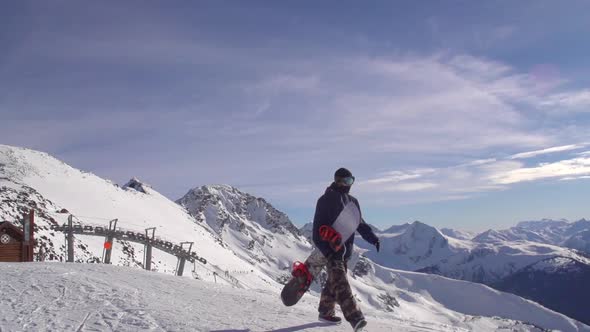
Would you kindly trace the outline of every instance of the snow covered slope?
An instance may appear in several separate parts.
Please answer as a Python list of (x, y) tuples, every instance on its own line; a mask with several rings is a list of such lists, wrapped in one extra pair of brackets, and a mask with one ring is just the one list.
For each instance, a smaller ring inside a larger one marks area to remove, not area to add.
[(551, 307), (571, 317), (575, 317), (582, 322), (590, 325), (590, 317), (588, 307), (588, 300), (590, 296), (590, 286), (588, 282), (590, 278), (590, 266), (583, 264), (569, 258), (557, 257), (537, 262), (524, 268), (494, 285), (494, 288), (514, 293)]
[[(270, 291), (238, 289), (196, 280), (124, 267), (94, 264), (42, 263), (0, 263), (0, 281), (4, 300), (0, 302), (0, 323), (4, 331), (201, 331), (352, 331), (349, 325), (331, 326), (317, 322), (317, 299), (306, 295), (300, 303), (293, 307), (282, 307), (276, 293)], [(477, 315), (465, 315), (438, 305), (442, 301), (456, 310), (495, 313), (500, 306), (504, 312), (513, 312), (547, 324), (546, 327), (566, 331), (590, 331), (590, 327), (575, 322), (530, 302), (511, 295), (506, 295), (478, 285), (415, 273), (399, 272), (392, 289), (399, 292), (399, 305), (392, 314), (367, 310), (368, 331), (457, 331), (543, 331), (533, 325), (496, 317), (490, 318)], [(422, 305), (439, 309), (433, 312), (421, 309)]]
[(462, 240), (471, 240), (476, 235), (474, 232), (470, 232), (466, 231), (453, 229), (449, 228), (441, 228), (440, 231), (443, 234), (449, 237), (451, 237)]
[[(232, 276), (238, 279), (243, 287), (279, 287), (267, 273), (237, 256), (206, 223), (200, 222), (189, 215), (184, 208), (166, 198), (150, 187), (135, 179), (122, 187), (94, 175), (73, 168), (45, 153), (31, 150), (0, 145), (0, 219), (14, 221), (22, 217), (28, 208), (34, 208), (37, 215), (36, 237), (43, 248), (48, 260), (65, 260), (64, 235), (50, 230), (51, 224), (63, 224), (71, 213), (77, 223), (107, 226), (110, 219), (118, 219), (117, 227), (142, 232), (148, 227), (157, 227), (155, 235), (176, 243), (187, 241), (194, 242), (193, 249), (198, 255), (207, 259), (208, 265), (185, 266), (185, 275), (190, 276), (193, 267), (198, 278), (209, 280), (217, 279), (213, 273), (222, 274), (226, 271), (232, 272)], [(113, 247), (112, 264), (141, 267), (143, 258), (143, 245), (117, 240)], [(101, 260), (104, 238), (80, 235), (76, 237), (75, 261), (96, 262)], [(177, 258), (154, 249), (152, 269), (168, 273), (176, 272)], [(58, 213), (65, 209), (69, 213)], [(229, 282), (237, 282), (231, 277)]]
[(582, 231), (575, 234), (568, 238), (563, 244), (563, 246), (581, 251), (590, 254), (590, 230), (585, 230), (587, 231)]
[(523, 228), (512, 228), (508, 230), (499, 230), (501, 231), (491, 229), (475, 236), (472, 240), (479, 243), (499, 243), (507, 241), (527, 241), (543, 243), (550, 244), (542, 236), (532, 231), (527, 230)]

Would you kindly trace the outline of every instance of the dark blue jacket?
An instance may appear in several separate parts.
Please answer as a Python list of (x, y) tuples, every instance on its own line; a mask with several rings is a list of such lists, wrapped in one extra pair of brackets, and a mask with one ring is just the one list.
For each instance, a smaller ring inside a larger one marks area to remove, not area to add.
[[(319, 198), (317, 202), (313, 225), (313, 241), (315, 245), (322, 253), (326, 257), (333, 259), (347, 259), (351, 256), (353, 247), (355, 234), (353, 233), (349, 239), (342, 239), (345, 243), (345, 248), (336, 253), (330, 246), (328, 242), (321, 239), (319, 230), (322, 225), (332, 226), (335, 221), (343, 209), (342, 201), (352, 200), (357, 206), (360, 212), (360, 206), (357, 199), (350, 195), (346, 191), (347, 187), (338, 187), (334, 182), (332, 185), (326, 189), (325, 193)], [(373, 245), (378, 242), (378, 238), (373, 232), (369, 225), (365, 223), (361, 216), (361, 222), (357, 229), (362, 238)], [(345, 195), (349, 198), (343, 197)]]

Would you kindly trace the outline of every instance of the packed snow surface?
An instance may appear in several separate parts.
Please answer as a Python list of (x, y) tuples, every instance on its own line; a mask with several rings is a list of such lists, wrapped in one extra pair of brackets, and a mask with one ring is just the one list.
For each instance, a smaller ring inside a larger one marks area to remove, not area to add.
[[(3, 331), (232, 331), (352, 331), (349, 325), (332, 326), (318, 322), (315, 308), (317, 298), (307, 296), (295, 307), (282, 306), (276, 293), (268, 290), (247, 290), (196, 280), (124, 267), (98, 264), (40, 263), (0, 263), (1, 286), (3, 299), (0, 303), (0, 325)], [(444, 324), (433, 322), (432, 317), (408, 313), (408, 317), (402, 318), (377, 312), (367, 312), (368, 331), (542, 331), (532, 325), (504, 319), (468, 316), (458, 319), (456, 324)], [(560, 323), (556, 319), (555, 323), (565, 331), (590, 331), (588, 327), (565, 320)], [(411, 287), (424, 290), (424, 279)]]

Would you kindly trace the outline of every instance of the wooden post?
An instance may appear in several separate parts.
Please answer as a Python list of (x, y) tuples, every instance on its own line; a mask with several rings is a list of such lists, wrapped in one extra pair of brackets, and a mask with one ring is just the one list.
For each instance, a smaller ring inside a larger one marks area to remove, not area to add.
[[(144, 253), (144, 268), (149, 271), (151, 271), (152, 253), (152, 241), (154, 240), (155, 234), (155, 227), (151, 227), (153, 228), (148, 228), (144, 231), (146, 231), (146, 243)], [(153, 231), (152, 232), (151, 236), (149, 235), (149, 231)]]
[(35, 220), (35, 213), (33, 209), (30, 210), (29, 219), (29, 252), (28, 261), (32, 262), (34, 257), (34, 252), (35, 240), (34, 236)]
[(34, 257), (33, 252), (35, 242), (34, 241), (34, 211), (32, 208), (27, 215), (22, 219), (24, 241), (22, 242), (21, 253), (20, 261), (25, 262), (32, 262)]
[(21, 243), (21, 250), (19, 259), (21, 263), (26, 261), (28, 245), (28, 234), (29, 236), (28, 229), (27, 218), (25, 215), (21, 221), (21, 223), (23, 227), (24, 238), (22, 242)]
[(74, 262), (74, 247), (73, 226), (73, 216), (69, 214), (68, 220), (67, 241), (67, 262)]

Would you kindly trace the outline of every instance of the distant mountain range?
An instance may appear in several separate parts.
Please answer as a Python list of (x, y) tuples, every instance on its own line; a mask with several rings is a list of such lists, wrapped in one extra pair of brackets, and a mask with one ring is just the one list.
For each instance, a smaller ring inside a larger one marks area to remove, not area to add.
[(573, 222), (569, 222), (565, 220), (556, 220), (545, 219), (538, 221), (524, 221), (517, 224), (517, 226), (504, 230), (489, 230), (474, 237), (472, 241), (484, 243), (485, 242), (491, 243), (501, 241), (529, 241), (554, 245), (590, 252), (590, 237), (588, 236), (590, 229), (590, 221), (583, 219)]
[[(590, 317), (583, 309), (589, 304), (590, 294), (589, 288), (573, 281), (590, 280), (590, 261), (588, 253), (577, 249), (587, 247), (587, 238), (590, 228), (590, 223), (583, 219), (572, 223), (562, 220), (556, 221), (544, 220), (536, 222), (530, 221), (520, 223), (515, 227), (505, 230), (490, 230), (474, 236), (470, 240), (467, 233), (449, 229), (445, 230), (446, 235), (434, 227), (418, 221), (392, 227), (377, 233), (381, 240), (381, 252), (377, 253), (374, 248), (361, 240), (355, 243), (366, 251), (365, 256), (376, 263), (390, 268), (436, 274), (451, 278), (481, 283), (531, 299), (557, 311), (565, 313), (585, 323), (590, 323)], [(560, 298), (548, 295), (560, 293)], [(542, 292), (536, 291), (541, 289), (547, 290)]]

